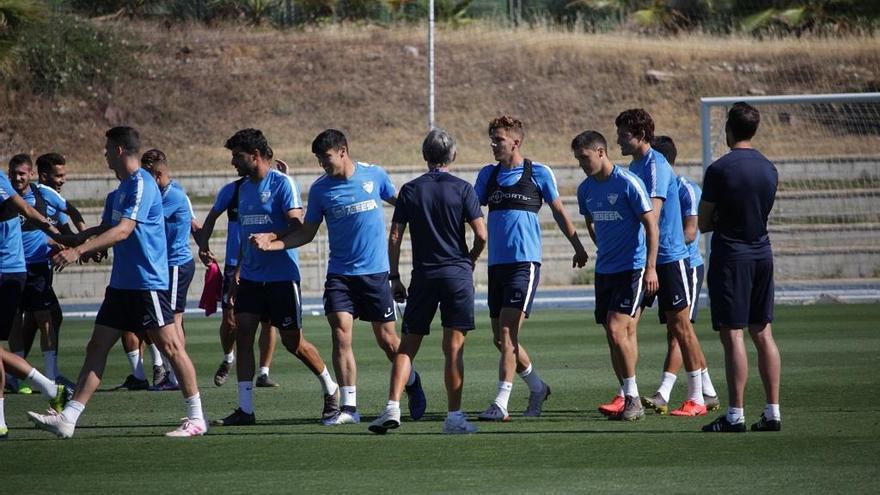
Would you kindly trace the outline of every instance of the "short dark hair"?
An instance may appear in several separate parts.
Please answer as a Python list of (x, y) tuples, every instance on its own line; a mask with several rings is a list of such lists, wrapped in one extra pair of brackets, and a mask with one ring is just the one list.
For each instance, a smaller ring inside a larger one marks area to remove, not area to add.
[(105, 137), (114, 144), (122, 148), (126, 155), (131, 156), (136, 156), (139, 152), (141, 143), (138, 131), (131, 127), (123, 126), (119, 126), (110, 129), (105, 133)]
[(760, 121), (760, 113), (756, 108), (744, 102), (735, 102), (728, 112), (726, 126), (730, 131), (735, 142), (750, 140), (756, 134)]
[(576, 151), (584, 148), (591, 149), (596, 149), (600, 146), (607, 151), (607, 141), (601, 133), (592, 130), (588, 130), (579, 134), (572, 139), (571, 146), (572, 151)]
[(20, 165), (24, 164), (33, 165), (32, 159), (31, 159), (30, 155), (25, 153), (20, 153), (22, 154), (17, 154), (13, 156), (10, 160), (8, 164), (10, 170), (16, 168)]
[(615, 120), (615, 124), (618, 128), (625, 127), (632, 132), (634, 136), (642, 135), (645, 141), (650, 142), (653, 140), (655, 127), (654, 121), (649, 113), (643, 109), (639, 108), (625, 110), (620, 113)]
[(261, 156), (268, 159), (272, 156), (271, 149), (265, 136), (260, 130), (252, 128), (246, 128), (238, 131), (225, 142), (225, 148), (232, 150), (239, 149), (248, 153), (259, 152)]
[(164, 152), (158, 149), (150, 149), (142, 155), (141, 160), (141, 164), (146, 167), (151, 168), (156, 166), (160, 164), (167, 164), (167, 158)]
[(651, 147), (661, 153), (671, 165), (674, 165), (677, 157), (677, 148), (672, 138), (668, 136), (662, 135), (660, 136), (656, 136), (651, 143)]
[(53, 166), (66, 165), (66, 160), (64, 156), (58, 153), (51, 152), (39, 156), (36, 160), (36, 162), (38, 173), (51, 173)]
[(338, 150), (344, 147), (348, 148), (347, 140), (345, 136), (341, 131), (334, 129), (327, 129), (316, 136), (311, 145), (311, 150), (313, 154), (322, 154), (330, 150)]
[(503, 115), (490, 121), (488, 129), (488, 133), (491, 135), (496, 129), (503, 129), (509, 132), (511, 131), (523, 138), (524, 136), (524, 125), (522, 121), (510, 115)]

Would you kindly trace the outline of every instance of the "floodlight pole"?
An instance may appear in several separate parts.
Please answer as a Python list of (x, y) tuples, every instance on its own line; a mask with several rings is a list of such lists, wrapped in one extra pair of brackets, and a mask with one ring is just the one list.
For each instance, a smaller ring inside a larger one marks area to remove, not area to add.
[(430, 130), (435, 128), (434, 110), (435, 106), (434, 77), (434, 40), (435, 18), (435, 7), (434, 0), (428, 0), (428, 129)]

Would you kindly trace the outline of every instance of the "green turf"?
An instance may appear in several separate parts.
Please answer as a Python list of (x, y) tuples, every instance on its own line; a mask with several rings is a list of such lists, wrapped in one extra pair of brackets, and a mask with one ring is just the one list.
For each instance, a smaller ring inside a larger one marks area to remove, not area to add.
[[(3, 466), (0, 493), (234, 493), (583, 493), (635, 491), (650, 493), (753, 493), (878, 492), (877, 462), (880, 457), (877, 365), (880, 348), (880, 305), (779, 307), (775, 332), (783, 360), (782, 433), (704, 434), (697, 430), (712, 418), (673, 418), (650, 415), (635, 425), (607, 421), (594, 411), (597, 404), (610, 398), (614, 390), (604, 337), (588, 312), (538, 311), (526, 325), (523, 342), (553, 392), (541, 419), (522, 419), (528, 390), (518, 379), (511, 400), (512, 421), (507, 424), (481, 424), (476, 436), (441, 436), (445, 405), (438, 334), (426, 340), (417, 362), (430, 403), (426, 418), (379, 437), (368, 432), (365, 424), (328, 428), (316, 424), (322, 402), (318, 382), (290, 355), (279, 349), (271, 372), (282, 388), (256, 391), (257, 426), (212, 429), (206, 438), (175, 440), (161, 437), (184, 413), (181, 396), (173, 392), (100, 392), (89, 405), (72, 440), (62, 441), (29, 427), (24, 411), (45, 407), (39, 396), (6, 396), (6, 414), (10, 439), (0, 444)], [(213, 418), (229, 413), (237, 404), (234, 379), (220, 389), (210, 380), (220, 357), (215, 328), (217, 319), (188, 318), (189, 349), (198, 370), (206, 412)], [(491, 345), (485, 319), (480, 321), (466, 348), (465, 409), (476, 415), (494, 395), (498, 354)], [(365, 324), (356, 327), (360, 408), (369, 421), (384, 406), (389, 368)], [(664, 336), (653, 314), (647, 314), (640, 330), (640, 384), (642, 393), (653, 393), (660, 373)], [(60, 364), (63, 372), (75, 376), (90, 329), (88, 321), (65, 322)], [(704, 321), (698, 327), (718, 389), (725, 398), (720, 343)], [(750, 422), (757, 418), (764, 403), (756, 368), (752, 367), (745, 411)], [(327, 358), (331, 341), (322, 318), (306, 317), (305, 332)], [(127, 362), (118, 346), (109, 358), (104, 388), (120, 383), (127, 373)], [(682, 401), (685, 386), (683, 377), (673, 393), (673, 402)]]

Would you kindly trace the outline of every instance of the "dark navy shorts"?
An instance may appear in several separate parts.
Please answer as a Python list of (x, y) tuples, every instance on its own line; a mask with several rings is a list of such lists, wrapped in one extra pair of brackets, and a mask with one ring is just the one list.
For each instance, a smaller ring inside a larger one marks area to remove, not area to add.
[(22, 296), (21, 303), (21, 309), (26, 312), (45, 311), (49, 311), (55, 303), (57, 305), (57, 298), (52, 287), (53, 273), (51, 268), (47, 261), (40, 263), (32, 263), (27, 265), (27, 279)]
[(21, 298), (27, 278), (27, 272), (22, 272), (18, 273), (0, 273), (0, 341), (8, 340), (11, 329), (16, 316), (20, 309)]
[(595, 297), (596, 301), (595, 312), (595, 319), (597, 324), (605, 324), (609, 311), (628, 315), (634, 317), (645, 295), (645, 289), (643, 281), (644, 273), (644, 268), (608, 274), (595, 273)]
[(174, 316), (168, 290), (140, 290), (118, 289), (107, 286), (104, 299), (96, 317), (95, 324), (112, 328), (121, 331), (140, 332), (151, 329), (163, 327), (174, 323)]
[(265, 321), (267, 316), (272, 325), (282, 331), (300, 330), (302, 326), (302, 310), (300, 285), (298, 281), (287, 281), (257, 282), (244, 279), (240, 279), (234, 310), (235, 314), (246, 313), (260, 316), (261, 321)]
[(402, 332), (406, 334), (426, 335), (430, 334), (430, 327), (439, 305), (442, 327), (465, 331), (474, 329), (474, 287), (472, 279), (462, 278), (426, 278), (421, 274), (414, 271), (408, 292), (407, 303), (403, 319)]
[(195, 263), (192, 259), (182, 265), (169, 267), (170, 292), (169, 297), (173, 305), (172, 310), (176, 313), (183, 313), (185, 310), (187, 294), (195, 273)]
[(353, 275), (327, 274), (323, 299), (325, 314), (340, 312), (347, 312), (364, 321), (375, 322), (388, 322), (396, 320), (393, 297), (388, 272), (365, 275)]
[(237, 265), (224, 265), (223, 275), (222, 292), (221, 298), (222, 308), (223, 310), (233, 309), (233, 302), (230, 296), (230, 292), (234, 284), (234, 276), (237, 269)]
[(532, 262), (524, 262), (522, 263), (501, 264), (489, 266), (488, 275), (488, 304), (491, 318), (498, 318), (502, 308), (520, 309), (528, 319), (540, 277), (540, 263)]
[(655, 299), (659, 300), (659, 309), (660, 323), (666, 324), (664, 312), (681, 310), (690, 306), (690, 285), (688, 276), (689, 266), (688, 260), (683, 259), (674, 262), (657, 265), (656, 269), (659, 283), (659, 288), (656, 294), (644, 297), (643, 307), (652, 307)]
[[(690, 299), (689, 318), (692, 323), (696, 323), (699, 307), (699, 298), (703, 283), (704, 275), (704, 269), (705, 265), (700, 264), (697, 268), (689, 267), (687, 274)], [(666, 324), (666, 318), (665, 313), (661, 311), (659, 314), (661, 324)]]
[(713, 259), (710, 263), (707, 280), (713, 329), (719, 330), (723, 327), (734, 329), (745, 329), (751, 324), (758, 325), (772, 322), (774, 314), (774, 295), (773, 262), (772, 257), (759, 260), (731, 261)]

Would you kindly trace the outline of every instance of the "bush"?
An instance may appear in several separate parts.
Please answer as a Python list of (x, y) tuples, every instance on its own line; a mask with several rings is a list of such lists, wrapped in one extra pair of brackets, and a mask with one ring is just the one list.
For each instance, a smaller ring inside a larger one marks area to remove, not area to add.
[(133, 47), (128, 41), (109, 29), (99, 29), (88, 22), (69, 15), (53, 14), (42, 23), (33, 25), (22, 31), (18, 43), (18, 48), (14, 59), (13, 86), (29, 88), (34, 92), (47, 95), (84, 92), (88, 86), (111, 86), (118, 79), (131, 74), (136, 68), (136, 62), (132, 55)]

